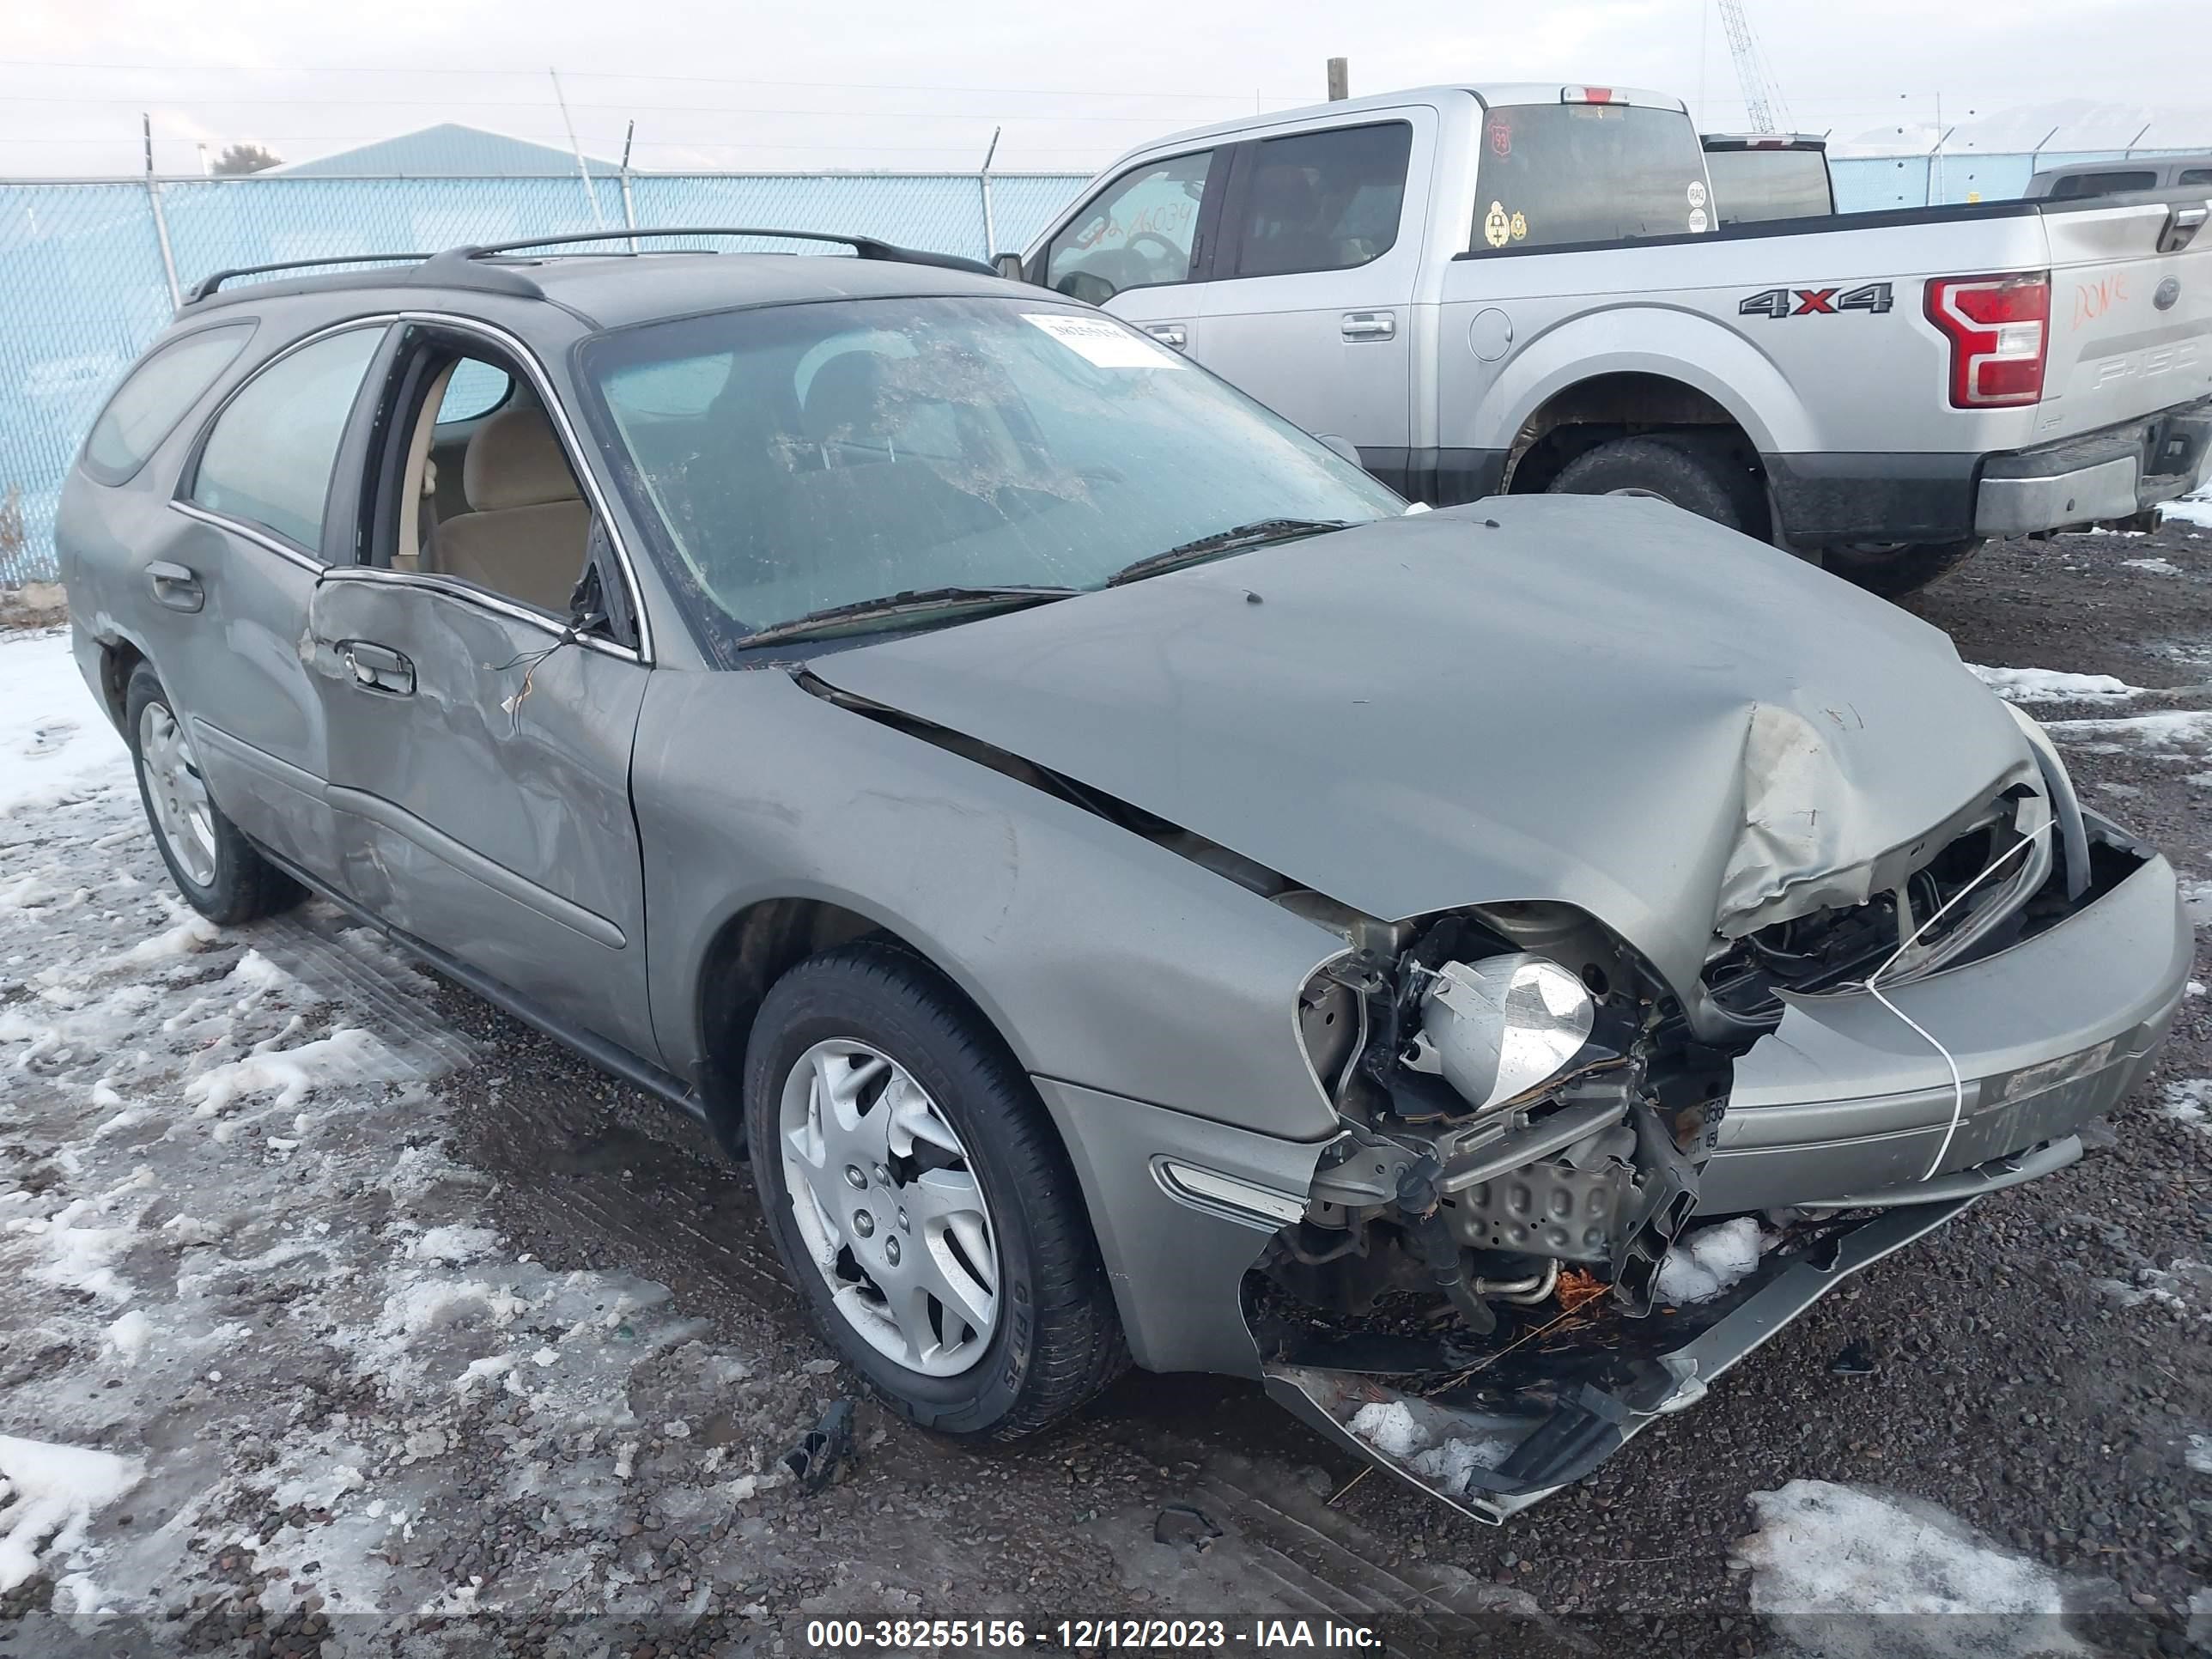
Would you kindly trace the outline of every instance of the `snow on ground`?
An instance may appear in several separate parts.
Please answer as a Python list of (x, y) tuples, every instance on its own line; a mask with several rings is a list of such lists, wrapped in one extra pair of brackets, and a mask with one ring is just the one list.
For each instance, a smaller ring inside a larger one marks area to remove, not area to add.
[[(112, 778), (125, 753), (124, 744), (93, 697), (71, 655), (67, 629), (32, 634), (0, 632), (0, 814), (71, 800)], [(0, 904), (5, 904), (9, 882), (0, 878)]]
[(2124, 560), (2120, 562), (2124, 568), (2134, 568), (2157, 574), (2179, 575), (2184, 574), (2180, 568), (2164, 558), (2154, 556), (2139, 559)]
[(2212, 741), (2212, 710), (2173, 710), (2132, 716), (2081, 719), (2046, 722), (2045, 729), (2059, 740), (2082, 745), (2087, 752), (2116, 753), (2133, 745), (2157, 749)]
[(2212, 528), (2212, 489), (2196, 493), (2179, 501), (2166, 504), (2162, 510), (2166, 518)]
[(1702, 1302), (1721, 1295), (1756, 1270), (1764, 1245), (1758, 1221), (1751, 1217), (1740, 1217), (1680, 1236), (1662, 1262), (1655, 1289), (1661, 1303), (1680, 1305)]
[(1352, 1432), (1380, 1452), (1408, 1467), (1455, 1497), (1466, 1494), (1474, 1469), (1498, 1468), (1511, 1454), (1514, 1442), (1498, 1436), (1449, 1434), (1443, 1427), (1424, 1421), (1407, 1401), (1396, 1401), (1362, 1405), (1347, 1424)]
[(2005, 700), (2018, 702), (2045, 701), (2087, 702), (2118, 701), (2141, 695), (2143, 689), (2131, 686), (2110, 675), (2075, 673), (2039, 668), (1990, 667), (1968, 663), (1968, 670)]
[(1971, 1656), (2084, 1653), (2063, 1626), (2062, 1585), (2042, 1566), (2000, 1550), (1932, 1504), (1818, 1480), (1799, 1479), (1779, 1489), (1750, 1495), (1758, 1530), (1738, 1540), (1731, 1565), (1752, 1571), (1751, 1605), (1792, 1650), (1826, 1659), (1966, 1659)]
[[(232, 1651), (249, 1619), (272, 1633), (349, 1613), (663, 1614), (714, 1599), (734, 1612), (751, 1598), (734, 1594), (779, 1548), (756, 1500), (787, 1480), (779, 1455), (835, 1395), (836, 1376), (781, 1376), (708, 1341), (660, 1285), (615, 1273), (553, 1271), (517, 1252), (486, 1220), (487, 1179), (449, 1158), (441, 1077), (475, 1051), (439, 1017), (433, 984), (325, 906), (234, 931), (210, 927), (169, 896), (120, 748), (101, 732), (60, 640), (0, 641), (0, 718), (9, 798), (50, 805), (0, 815), (0, 1618), (113, 1610), (98, 1650)], [(28, 708), (68, 710), (79, 725), (55, 754), (24, 755)], [(68, 1626), (24, 1635), (27, 1651), (60, 1652)], [(354, 1621), (387, 1652), (399, 1649), (394, 1626)], [(714, 1564), (681, 1553), (728, 1537)], [(350, 988), (371, 972), (377, 998)]]
[(2204, 1134), (2212, 1135), (2212, 1079), (2198, 1078), (2166, 1085), (2160, 1109), (2163, 1115)]

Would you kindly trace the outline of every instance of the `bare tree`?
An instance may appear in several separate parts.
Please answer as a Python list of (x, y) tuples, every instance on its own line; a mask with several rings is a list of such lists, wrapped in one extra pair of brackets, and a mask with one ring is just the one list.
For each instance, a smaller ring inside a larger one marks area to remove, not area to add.
[(243, 143), (228, 145), (211, 165), (210, 171), (214, 176), (239, 176), (254, 173), (281, 165), (281, 156), (258, 144)]

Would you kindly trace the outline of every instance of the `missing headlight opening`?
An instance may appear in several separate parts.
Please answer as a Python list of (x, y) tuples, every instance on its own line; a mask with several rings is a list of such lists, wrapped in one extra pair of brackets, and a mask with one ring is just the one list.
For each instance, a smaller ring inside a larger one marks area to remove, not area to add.
[[(1259, 1266), (1266, 1283), (1259, 1319), (1283, 1353), (1315, 1354), (1315, 1333), (1328, 1327), (1334, 1366), (1349, 1351), (1409, 1375), (1465, 1368), (1480, 1352), (1606, 1301), (1611, 1320), (1651, 1316), (1660, 1267), (1698, 1206), (1700, 1173), (1720, 1141), (1735, 1060), (1778, 1026), (1789, 1000), (1866, 995), (1874, 974), (1887, 990), (2005, 950), (2063, 919), (2135, 865), (2110, 848), (2071, 872), (2057, 818), (2072, 809), (2022, 785), (1991, 799), (1954, 834), (1891, 874), (1889, 888), (1856, 905), (1806, 910), (1734, 939), (1715, 931), (1702, 976), (1686, 1000), (1627, 945), (1577, 908), (1547, 903), (1496, 904), (1388, 924), (1297, 890), (1275, 900), (1343, 935), (1348, 947), (1304, 987), (1298, 1017), (1310, 1057), (1345, 1127), (1321, 1158), (1304, 1215), (1276, 1235)], [(1774, 1248), (1795, 1249), (1820, 1229), (1775, 1235)]]

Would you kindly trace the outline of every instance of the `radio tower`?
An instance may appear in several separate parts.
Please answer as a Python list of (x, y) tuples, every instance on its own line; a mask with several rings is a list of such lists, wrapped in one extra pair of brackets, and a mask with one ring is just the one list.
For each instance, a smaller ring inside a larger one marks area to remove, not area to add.
[(1790, 130), (1790, 118), (1768, 64), (1745, 13), (1742, 0), (1717, 0), (1752, 129), (1759, 132), (1778, 132)]

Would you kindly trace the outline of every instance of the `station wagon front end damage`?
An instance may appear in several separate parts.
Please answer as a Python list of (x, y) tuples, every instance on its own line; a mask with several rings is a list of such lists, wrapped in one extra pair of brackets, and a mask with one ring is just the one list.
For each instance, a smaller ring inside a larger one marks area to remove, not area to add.
[[(1544, 496), (1376, 524), (985, 623), (811, 659), (816, 694), (1204, 869), (1259, 927), (1310, 924), (1314, 967), (1280, 994), (1311, 1085), (1295, 1123), (1255, 1111), (1239, 1076), (1278, 1063), (1280, 1038), (1242, 1027), (1215, 1064), (1139, 1089), (1109, 1079), (1121, 1058), (1039, 1054), (1030, 1070), (1081, 1181), (1133, 1354), (1147, 1368), (1248, 1374), (1326, 1433), (1444, 1501), (1494, 1522), (1586, 1473), (1642, 1427), (1698, 1400), (1716, 1378), (1844, 1279), (1994, 1191), (2061, 1170), (2081, 1153), (2074, 1130), (2138, 1082), (2179, 1003), (2193, 941), (2165, 860), (2081, 806), (2047, 738), (1983, 688), (1925, 624), (1694, 520), (1594, 499)], [(1161, 1039), (1207, 1004), (1249, 1011), (1250, 985), (1217, 986), (1219, 932), (1170, 929), (1145, 970)], [(1130, 1024), (1127, 1054), (1158, 1050)]]
[[(1851, 1274), (1942, 1224), (1986, 1194), (2057, 1171), (2081, 1157), (2080, 1122), (2117, 1104), (2142, 1077), (2178, 1005), (2191, 954), (2169, 866), (2120, 830), (2080, 810), (2057, 766), (1972, 812), (1867, 898), (1858, 878), (1800, 884), (1797, 911), (1717, 931), (1705, 975), (1688, 1000), (1678, 997), (1627, 947), (1568, 906), (1493, 905), (1397, 927), (1336, 915), (1351, 948), (1310, 983), (1299, 1011), (1308, 1045), (1346, 1125), (1317, 1159), (1304, 1213), (1274, 1234), (1242, 1289), (1267, 1391), (1329, 1436), (1468, 1514), (1495, 1522), (1583, 1475), (1642, 1428), (1699, 1400), (1713, 1381)], [(1708, 1227), (1726, 1227), (1740, 1260), (1716, 1280), (1689, 1266), (1670, 1284), (1663, 1265)]]

